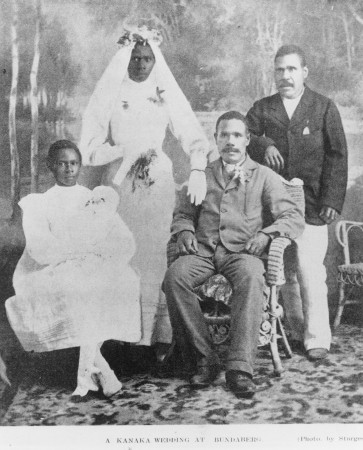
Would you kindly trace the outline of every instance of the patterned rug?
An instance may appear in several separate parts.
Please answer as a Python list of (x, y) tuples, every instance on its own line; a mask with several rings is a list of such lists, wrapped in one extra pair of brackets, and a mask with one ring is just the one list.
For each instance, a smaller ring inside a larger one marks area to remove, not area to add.
[[(322, 362), (309, 362), (304, 355), (295, 353), (290, 360), (283, 358), (284, 374), (279, 378), (274, 377), (271, 360), (268, 351), (260, 350), (256, 366), (256, 376), (257, 392), (253, 399), (247, 400), (237, 399), (226, 387), (223, 373), (210, 388), (199, 390), (192, 390), (185, 381), (180, 379), (158, 379), (146, 373), (122, 378), (123, 390), (111, 399), (102, 399), (94, 395), (85, 402), (77, 403), (70, 401), (71, 385), (30, 380), (23, 381), (13, 396), (12, 401), (4, 415), (1, 424), (7, 426), (26, 425), (138, 425), (183, 424), (299, 424), (322, 423), (363, 423), (363, 335), (362, 326), (342, 324), (335, 334), (331, 351), (328, 359)], [(0, 395), (5, 387), (1, 386)]]

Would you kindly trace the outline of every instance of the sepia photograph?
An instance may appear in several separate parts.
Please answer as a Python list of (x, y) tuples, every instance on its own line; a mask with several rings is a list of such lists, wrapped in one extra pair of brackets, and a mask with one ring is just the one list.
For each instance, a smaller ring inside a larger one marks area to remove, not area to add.
[(174, 449), (359, 448), (363, 436), (363, 0), (0, 0), (0, 381), (0, 449)]

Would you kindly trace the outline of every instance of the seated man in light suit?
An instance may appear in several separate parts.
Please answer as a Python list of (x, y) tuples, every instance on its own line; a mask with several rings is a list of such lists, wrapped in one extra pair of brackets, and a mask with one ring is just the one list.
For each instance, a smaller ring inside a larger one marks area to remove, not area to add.
[(207, 193), (205, 200), (198, 206), (192, 205), (187, 198), (182, 198), (174, 213), (171, 230), (176, 237), (181, 256), (169, 267), (164, 280), (164, 285), (174, 337), (185, 361), (192, 354), (196, 355), (198, 371), (189, 379), (193, 387), (205, 387), (212, 383), (219, 373), (220, 363), (204, 320), (194, 288), (216, 273), (221, 273), (228, 279), (233, 288), (230, 332), (231, 338), (226, 364), (226, 386), (239, 397), (252, 397), (256, 389), (252, 379), (254, 362), (257, 350), (262, 309), (265, 268), (261, 256), (274, 236), (284, 236), (294, 240), (305, 229), (303, 216), (287, 193), (279, 177), (270, 169), (251, 160), (246, 152), (250, 137), (245, 117), (235, 110), (224, 114), (217, 120), (215, 138), (221, 158), (208, 165), (206, 169)]

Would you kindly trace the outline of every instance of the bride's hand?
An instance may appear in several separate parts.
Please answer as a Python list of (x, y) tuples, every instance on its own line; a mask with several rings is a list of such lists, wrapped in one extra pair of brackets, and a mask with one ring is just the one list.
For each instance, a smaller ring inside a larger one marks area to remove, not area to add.
[(188, 189), (188, 195), (190, 195), (190, 201), (196, 205), (201, 204), (205, 197), (207, 192), (206, 179), (204, 171), (196, 170), (192, 170), (189, 178)]

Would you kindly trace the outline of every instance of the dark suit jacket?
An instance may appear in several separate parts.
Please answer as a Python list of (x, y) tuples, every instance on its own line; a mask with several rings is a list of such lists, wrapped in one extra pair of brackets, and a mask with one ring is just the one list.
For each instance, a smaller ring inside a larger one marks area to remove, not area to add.
[(290, 121), (280, 95), (276, 94), (256, 102), (247, 114), (247, 118), (252, 137), (248, 152), (253, 159), (262, 163), (266, 148), (270, 145), (274, 145), (278, 149), (285, 161), (285, 167), (281, 175), (289, 180), (295, 177), (302, 179), (304, 183), (306, 206), (306, 219), (307, 223), (319, 225), (324, 223), (318, 215), (322, 206), (329, 206), (341, 212), (346, 192), (347, 178), (347, 145), (340, 115), (334, 103), (329, 99), (305, 87), (303, 95)]
[(196, 235), (199, 249), (198, 254), (202, 256), (212, 256), (219, 241), (231, 252), (242, 252), (248, 239), (260, 231), (270, 235), (279, 235), (294, 239), (301, 234), (304, 228), (303, 214), (298, 209), (283, 185), (279, 176), (270, 169), (258, 164), (248, 157), (243, 167), (246, 182), (242, 183), (237, 179), (232, 180), (226, 185), (223, 175), (223, 165), (221, 159), (216, 160), (208, 165), (206, 169), (207, 191), (206, 198), (198, 207), (190, 203), (190, 199), (185, 192), (174, 212), (171, 229), (172, 235), (185, 230), (192, 231)]

